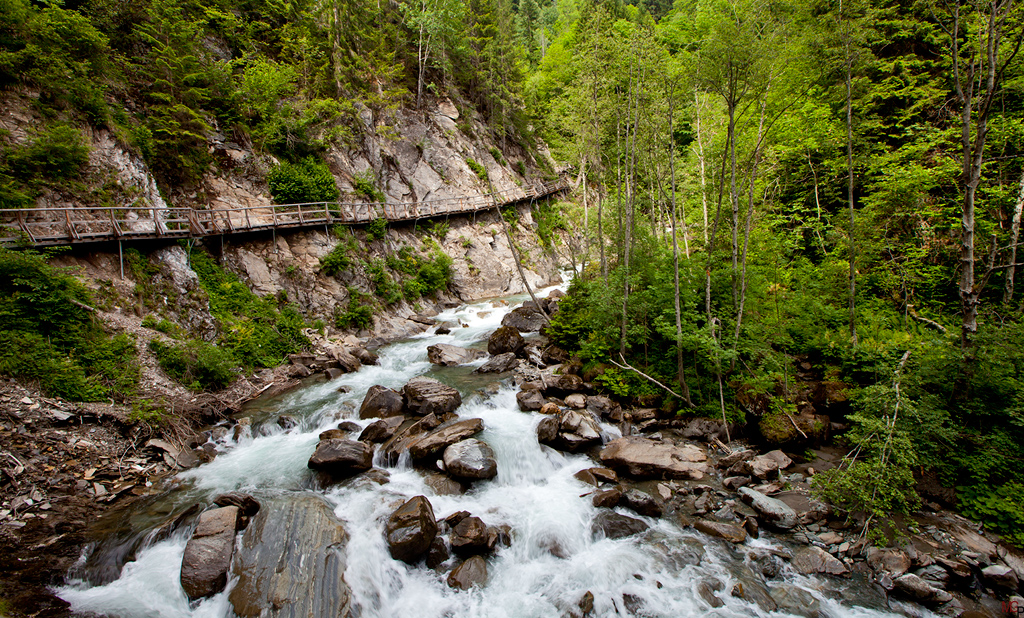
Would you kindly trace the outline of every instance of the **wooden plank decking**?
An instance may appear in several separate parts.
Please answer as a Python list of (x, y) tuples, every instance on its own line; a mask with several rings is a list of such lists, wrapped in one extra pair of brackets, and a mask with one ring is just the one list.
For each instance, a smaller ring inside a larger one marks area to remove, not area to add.
[(41, 208), (0, 210), (0, 244), (41, 246), (72, 245), (91, 242), (191, 238), (271, 230), (287, 230), (339, 224), (347, 225), (367, 223), (380, 217), (395, 222), (469, 213), (493, 209), (496, 202), (501, 206), (547, 197), (569, 189), (569, 183), (564, 179), (521, 190), (417, 202), (382, 203), (374, 202), (326, 202), (218, 209), (109, 207), (103, 208)]

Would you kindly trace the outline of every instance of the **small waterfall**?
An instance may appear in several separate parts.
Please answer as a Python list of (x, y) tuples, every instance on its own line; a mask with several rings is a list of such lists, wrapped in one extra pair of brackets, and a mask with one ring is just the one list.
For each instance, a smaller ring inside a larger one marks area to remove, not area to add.
[[(645, 534), (616, 540), (593, 537), (590, 525), (599, 512), (587, 495), (593, 488), (572, 477), (577, 471), (595, 465), (587, 456), (562, 453), (539, 445), (535, 436), (540, 414), (519, 412), (512, 384), (503, 383), (493, 395), (475, 393), (495, 378), (471, 374), (464, 368), (436, 368), (427, 361), (426, 347), (437, 342), (478, 348), (518, 299), (470, 304), (443, 313), (436, 319), (460, 325), (447, 335), (424, 334), (379, 350), (381, 364), (286, 394), (261, 411), (267, 415), (290, 414), (300, 422), (293, 431), (274, 431), (220, 444), (224, 452), (212, 462), (179, 475), (180, 486), (170, 492), (176, 502), (208, 502), (219, 493), (240, 490), (261, 498), (309, 491), (311, 475), (305, 465), (322, 432), (344, 419), (367, 425), (355, 412), (370, 385), (379, 384), (398, 389), (414, 376), (427, 373), (459, 387), (465, 399), (457, 414), (463, 418), (482, 418), (486, 429), (479, 437), (493, 448), (499, 465), (496, 479), (479, 483), (463, 495), (436, 495), (420, 472), (404, 462), (389, 469), (390, 481), (382, 485), (371, 482), (344, 483), (321, 492), (349, 533), (345, 579), (351, 590), (354, 617), (522, 618), (572, 615), (581, 597), (589, 591), (594, 599), (594, 616), (708, 616), (697, 585), (712, 578), (724, 583), (723, 606), (712, 613), (722, 617), (768, 615), (756, 606), (727, 593), (747, 572), (750, 550), (782, 549), (777, 540), (762, 538), (737, 547), (680, 526), (668, 519), (641, 518), (651, 527)], [(438, 520), (457, 511), (468, 511), (491, 525), (509, 525), (513, 542), (488, 559), (489, 581), (484, 588), (461, 593), (446, 586), (444, 573), (392, 560), (383, 537), (384, 521), (398, 503), (420, 494), (428, 496)], [(228, 597), (235, 580), (229, 580), (228, 590), (191, 607), (179, 585), (179, 571), (188, 531), (180, 530), (143, 548), (113, 582), (95, 587), (78, 580), (58, 591), (76, 612), (128, 618), (209, 618), (234, 616)], [(890, 612), (853, 605), (839, 582), (787, 573), (783, 579), (813, 597), (823, 615), (850, 618), (888, 616)], [(606, 437), (618, 437), (617, 427), (605, 426)]]

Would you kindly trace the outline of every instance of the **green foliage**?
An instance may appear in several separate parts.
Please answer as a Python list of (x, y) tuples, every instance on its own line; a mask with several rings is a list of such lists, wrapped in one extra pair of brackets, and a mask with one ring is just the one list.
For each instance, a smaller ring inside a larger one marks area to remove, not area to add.
[(153, 426), (160, 426), (166, 421), (165, 410), (159, 405), (147, 399), (141, 399), (133, 402), (131, 411), (128, 415), (128, 419), (134, 423), (144, 423)]
[(366, 227), (367, 236), (372, 240), (380, 240), (385, 237), (387, 230), (387, 220), (384, 218), (377, 218), (370, 222)]
[(469, 168), (476, 174), (480, 181), (486, 182), (488, 179), (488, 174), (486, 168), (471, 158), (467, 158), (466, 162)]
[(136, 391), (140, 373), (134, 341), (126, 334), (111, 336), (106, 334), (83, 306), (90, 302), (89, 294), (82, 284), (67, 272), (49, 265), (46, 254), (0, 248), (0, 374), (38, 381), (43, 390), (52, 395), (76, 401), (100, 401), (112, 397), (123, 401)]
[(386, 199), (382, 191), (377, 186), (377, 181), (372, 169), (368, 169), (363, 173), (353, 174), (353, 185), (357, 193), (361, 194), (371, 201), (377, 203), (384, 203)]
[[(507, 164), (500, 150), (494, 147), (490, 147), (489, 151), (492, 156), (499, 165), (504, 166)], [(476, 172), (475, 168), (473, 172)]]
[(435, 220), (425, 228), (429, 234), (442, 241), (446, 238), (450, 230), (450, 226), (448, 222), (445, 221)]
[(348, 235), (347, 240), (339, 241), (337, 245), (326, 255), (320, 259), (321, 272), (329, 276), (333, 276), (345, 270), (349, 269), (352, 265), (352, 261), (350, 254), (356, 250), (356, 242), (354, 237)]
[(205, 251), (193, 250), (191, 257), (191, 264), (210, 300), (211, 313), (217, 321), (220, 330), (219, 345), (233, 355), (235, 365), (246, 367), (272, 367), (281, 363), (287, 355), (308, 348), (310, 343), (301, 331), (307, 324), (294, 306), (285, 304), (273, 296), (260, 298), (235, 276), (219, 267)]
[(959, 494), (960, 506), (963, 513), (969, 517), (984, 522), (987, 527), (1003, 536), (1004, 540), (1020, 548), (1024, 548), (1024, 484), (1014, 481), (995, 487), (974, 486), (962, 489)]
[(166, 344), (155, 338), (148, 346), (157, 358), (161, 368), (180, 383), (194, 390), (217, 390), (226, 387), (237, 377), (238, 373), (232, 353), (213, 344), (199, 340), (191, 340), (181, 344)]
[(34, 206), (34, 198), (42, 187), (64, 185), (80, 176), (87, 163), (90, 150), (81, 131), (74, 126), (58, 122), (31, 133), (27, 142), (0, 147), (0, 208), (21, 208)]
[(337, 200), (340, 193), (335, 183), (334, 178), (326, 164), (310, 157), (298, 163), (281, 163), (270, 171), (267, 176), (267, 182), (274, 200), (280, 204), (286, 204), (316, 202), (331, 202)]
[(534, 219), (537, 225), (537, 233), (542, 245), (550, 251), (554, 249), (555, 239), (556, 241), (555, 231), (560, 229), (564, 231), (568, 229), (563, 214), (566, 205), (561, 202), (557, 202), (553, 204), (546, 200), (538, 204), (534, 212)]
[(365, 269), (374, 287), (375, 293), (386, 305), (392, 305), (402, 299), (402, 288), (400, 284), (396, 283), (386, 270), (386, 265), (384, 260), (378, 258), (367, 263)]
[(356, 289), (352, 287), (348, 288), (349, 294), (349, 302), (344, 313), (336, 313), (335, 318), (335, 325), (339, 328), (347, 329), (351, 328), (360, 329), (368, 329), (373, 327), (373, 310), (371, 306), (365, 303), (365, 296)]

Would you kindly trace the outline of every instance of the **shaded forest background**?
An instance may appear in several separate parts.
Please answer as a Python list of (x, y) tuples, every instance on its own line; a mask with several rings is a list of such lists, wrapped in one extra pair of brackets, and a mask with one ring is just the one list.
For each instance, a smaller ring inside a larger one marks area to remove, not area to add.
[[(764, 440), (798, 450), (821, 442), (837, 422), (852, 455), (841, 469), (817, 477), (817, 488), (837, 505), (876, 518), (917, 507), (919, 481), (927, 478), (947, 489), (935, 492), (1017, 544), (1024, 544), (1024, 326), (1014, 281), (1024, 184), (1024, 63), (1020, 56), (1024, 11), (1013, 1), (689, 0), (630, 3), (577, 0), (264, 1), (104, 0), (58, 3), (0, 0), (0, 87), (29, 94), (45, 123), (25, 142), (4, 138), (0, 161), (0, 208), (30, 207), (44, 187), (76, 192), (89, 154), (81, 126), (105, 127), (146, 159), (164, 189), (197, 185), (214, 164), (207, 145), (213, 139), (236, 141), (316, 177), (326, 150), (354, 146), (368, 111), (376, 132), (387, 136), (389, 112), (398, 109), (428, 109), (447, 96), (482, 113), (502, 145), (549, 146), (555, 159), (567, 163), (577, 188), (571, 201), (544, 207), (541, 232), (564, 231), (580, 272), (547, 335), (575, 355), (584, 377), (617, 396), (671, 414), (697, 414), (748, 423)], [(815, 409), (807, 383), (828, 392)], [(12, 274), (26, 263), (7, 256)]]

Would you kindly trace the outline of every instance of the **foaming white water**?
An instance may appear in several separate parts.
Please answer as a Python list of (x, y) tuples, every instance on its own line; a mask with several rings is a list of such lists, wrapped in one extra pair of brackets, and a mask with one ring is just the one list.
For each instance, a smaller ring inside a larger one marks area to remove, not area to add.
[(140, 552), (136, 560), (125, 565), (119, 579), (104, 586), (88, 587), (81, 583), (75, 583), (59, 590), (59, 596), (70, 604), (74, 613), (92, 613), (121, 618), (217, 618), (230, 615), (229, 592), (235, 581), (230, 581), (225, 591), (201, 602), (193, 609), (181, 587), (179, 575), (182, 557), (187, 539), (182, 536), (175, 536)]
[[(463, 496), (437, 496), (405, 456), (390, 472), (388, 484), (350, 483), (324, 492), (349, 533), (346, 577), (359, 618), (534, 618), (567, 615), (587, 591), (594, 595), (594, 616), (647, 616), (682, 617), (710, 615), (695, 589), (702, 579), (714, 577), (726, 586), (719, 596), (725, 605), (710, 614), (724, 617), (766, 615), (754, 605), (729, 594), (748, 548), (772, 546), (772, 540), (762, 539), (737, 548), (682, 528), (667, 519), (643, 518), (652, 528), (645, 534), (618, 540), (595, 538), (590, 528), (599, 511), (591, 505), (591, 488), (572, 477), (578, 470), (595, 465), (587, 456), (562, 453), (539, 445), (535, 436), (540, 414), (519, 412), (513, 387), (505, 385), (493, 396), (468, 395), (458, 412), (462, 418), (482, 418), (486, 430), (479, 436), (493, 448), (499, 465), (496, 479), (478, 483)], [(317, 441), (317, 434), (343, 418), (351, 419), (370, 385), (379, 384), (398, 389), (414, 376), (433, 370), (443, 380), (445, 370), (435, 370), (427, 360), (426, 347), (437, 342), (477, 347), (515, 305), (493, 300), (446, 311), (435, 319), (457, 325), (448, 336), (426, 333), (379, 350), (380, 363), (326, 383), (311, 385), (281, 397), (274, 413), (295, 415), (300, 427), (227, 443), (228, 451), (210, 463), (180, 475), (192, 493), (210, 496), (237, 488), (260, 493), (302, 488), (310, 475), (305, 464)], [(433, 570), (392, 560), (382, 535), (385, 520), (395, 507), (413, 495), (428, 495), (438, 519), (465, 509), (491, 525), (508, 525), (513, 542), (488, 559), (489, 581), (483, 588), (459, 593), (446, 585), (447, 569)], [(232, 616), (225, 592), (190, 608), (177, 580), (185, 539), (178, 535), (143, 550), (114, 583), (90, 588), (81, 583), (63, 588), (59, 593), (77, 611), (120, 617), (207, 618)], [(826, 582), (790, 574), (786, 581), (811, 592), (829, 617), (870, 618), (892, 614), (844, 606), (820, 592)], [(607, 439), (619, 436), (617, 427), (603, 426)]]

